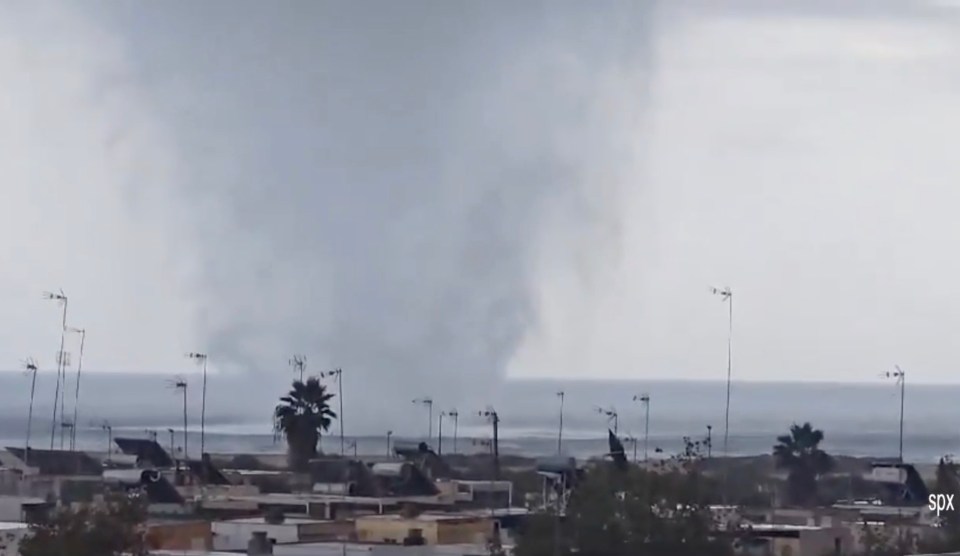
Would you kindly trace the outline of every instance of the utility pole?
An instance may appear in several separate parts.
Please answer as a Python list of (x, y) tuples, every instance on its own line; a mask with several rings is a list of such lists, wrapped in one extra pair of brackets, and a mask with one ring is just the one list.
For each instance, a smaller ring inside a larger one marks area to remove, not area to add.
[(175, 430), (172, 428), (168, 428), (167, 430), (170, 436), (170, 456), (174, 459), (176, 459), (175, 444)]
[(201, 458), (205, 452), (205, 412), (207, 385), (207, 362), (208, 356), (204, 353), (192, 352), (187, 354), (187, 357), (202, 365), (202, 390), (201, 413), (201, 422), (200, 427), (201, 431)]
[(707, 431), (708, 432), (707, 439), (707, 446), (708, 454), (707, 456), (708, 460), (712, 458), (712, 425), (707, 424)]
[(343, 390), (342, 369), (338, 368), (331, 371), (321, 373), (321, 377), (334, 377), (338, 385), (339, 411), (338, 418), (340, 433), (341, 456), (345, 456), (344, 429), (344, 407)]
[(78, 414), (79, 396), (82, 365), (85, 343), (85, 337), (86, 333), (85, 329), (72, 327), (68, 331), (80, 334), (81, 338), (79, 352), (78, 366), (76, 375), (75, 396), (73, 418), (73, 424), (70, 445), (71, 452), (76, 450), (76, 439), (78, 419)]
[(557, 449), (558, 455), (562, 453), (562, 442), (563, 428), (564, 406), (565, 392), (561, 390), (556, 394), (560, 401), (559, 420), (559, 425), (557, 445)]
[(391, 438), (393, 434), (393, 430), (388, 430), (386, 436), (386, 454), (389, 458), (390, 457), (392, 456), (391, 449)]
[(64, 353), (64, 346), (66, 327), (66, 319), (68, 303), (68, 299), (61, 288), (58, 293), (46, 292), (43, 293), (44, 299), (53, 300), (62, 305), (62, 317), (60, 343), (60, 347), (57, 356), (57, 380), (53, 410), (53, 415), (51, 425), (51, 432), (50, 449), (54, 450), (54, 443), (57, 425), (57, 407), (60, 400), (61, 377), (63, 373)]

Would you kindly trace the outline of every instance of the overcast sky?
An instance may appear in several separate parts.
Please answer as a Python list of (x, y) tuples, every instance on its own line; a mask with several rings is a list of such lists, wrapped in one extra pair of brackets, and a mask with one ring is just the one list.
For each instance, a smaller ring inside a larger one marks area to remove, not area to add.
[(59, 340), (59, 310), (39, 294), (61, 286), (70, 298), (68, 321), (89, 330), (85, 368), (176, 373), (190, 368), (185, 351), (207, 350), (218, 373), (282, 373), (290, 353), (305, 352), (314, 370), (336, 364), (390, 392), (430, 378), (438, 389), (481, 385), (504, 376), (722, 379), (725, 375), (727, 309), (707, 288), (728, 285), (735, 293), (734, 375), (743, 380), (874, 381), (897, 362), (921, 382), (955, 382), (960, 354), (959, 159), (960, 129), (960, 8), (947, 2), (669, 2), (658, 3), (264, 2), (5, 2), (0, 5), (0, 261), (0, 367), (14, 369), (29, 355), (49, 369)]

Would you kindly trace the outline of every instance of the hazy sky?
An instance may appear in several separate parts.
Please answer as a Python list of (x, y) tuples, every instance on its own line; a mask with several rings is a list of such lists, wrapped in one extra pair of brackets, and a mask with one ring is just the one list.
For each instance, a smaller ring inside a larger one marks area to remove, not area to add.
[(956, 381), (960, 319), (958, 143), (960, 139), (960, 7), (948, 2), (670, 2), (154, 2), (5, 2), (0, 5), (0, 257), (0, 367), (13, 368), (30, 355), (49, 369), (57, 346), (59, 311), (39, 293), (61, 286), (70, 298), (70, 322), (89, 329), (86, 365), (90, 369), (175, 372), (191, 368), (182, 353), (205, 349), (219, 373), (282, 373), (291, 352), (307, 353), (312, 369), (337, 364), (382, 392), (413, 391), (483, 386), (502, 376), (724, 378), (727, 311), (707, 286), (730, 286), (735, 292), (735, 376), (742, 379), (872, 381), (898, 362), (918, 381)]

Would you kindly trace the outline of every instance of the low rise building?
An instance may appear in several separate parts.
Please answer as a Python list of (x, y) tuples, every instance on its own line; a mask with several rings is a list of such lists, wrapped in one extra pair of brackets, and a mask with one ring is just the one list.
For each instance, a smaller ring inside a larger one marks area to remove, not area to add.
[(29, 530), (27, 524), (20, 522), (0, 522), (0, 556), (19, 556), (20, 542), (27, 534)]
[(487, 516), (448, 514), (423, 514), (410, 517), (399, 515), (379, 515), (359, 517), (355, 522), (357, 540), (361, 542), (397, 544), (419, 543), (430, 545), (453, 544), (485, 544), (497, 531), (496, 521)]
[(850, 531), (843, 527), (831, 527), (777, 524), (746, 524), (737, 533), (737, 537), (734, 543), (735, 552), (743, 556), (812, 556), (839, 555), (851, 553), (852, 543)]
[(265, 533), (268, 540), (274, 545), (293, 543), (298, 543), (346, 538), (353, 532), (353, 524), (345, 521), (332, 521), (293, 517), (284, 518), (282, 522), (270, 522), (263, 517), (252, 517), (212, 522), (211, 526), (212, 534), (212, 545), (215, 550), (245, 550), (254, 533)]

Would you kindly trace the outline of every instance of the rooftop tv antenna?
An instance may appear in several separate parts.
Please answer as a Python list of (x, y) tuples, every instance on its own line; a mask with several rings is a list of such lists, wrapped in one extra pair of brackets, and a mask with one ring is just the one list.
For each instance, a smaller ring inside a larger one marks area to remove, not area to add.
[(24, 463), (29, 466), (30, 441), (32, 426), (32, 418), (38, 368), (37, 364), (33, 358), (28, 358), (23, 362), (24, 372), (26, 375), (31, 376), (31, 386), (27, 425), (25, 450)]
[(288, 362), (291, 366), (295, 372), (299, 374), (299, 381), (303, 383), (304, 374), (306, 363), (306, 356), (294, 354)]
[(57, 356), (57, 379), (51, 424), (51, 430), (50, 449), (53, 450), (56, 433), (57, 423), (57, 414), (58, 404), (62, 404), (60, 397), (60, 393), (62, 378), (65, 372), (64, 367), (64, 346), (66, 327), (66, 320), (68, 303), (68, 299), (61, 288), (57, 293), (51, 292), (43, 292), (44, 299), (55, 301), (62, 306), (62, 316), (60, 342), (60, 346)]
[(202, 386), (201, 415), (201, 457), (205, 452), (205, 413), (207, 382), (207, 361), (208, 357), (206, 353), (191, 352), (185, 356), (193, 360), (202, 366)]

